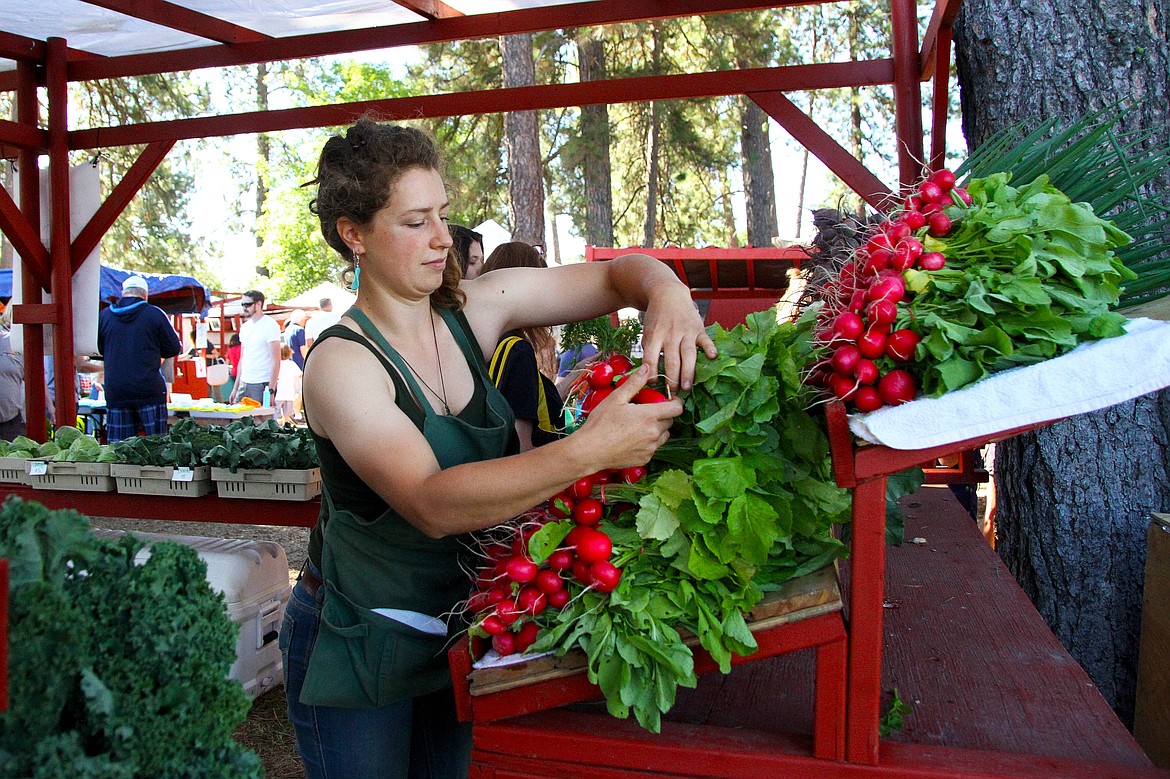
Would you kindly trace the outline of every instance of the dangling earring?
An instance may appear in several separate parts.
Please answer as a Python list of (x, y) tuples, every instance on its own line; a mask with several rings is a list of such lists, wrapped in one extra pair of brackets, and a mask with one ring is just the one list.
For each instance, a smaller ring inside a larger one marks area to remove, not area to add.
[(358, 292), (360, 281), (360, 266), (361, 254), (355, 250), (353, 255), (354, 271), (353, 278), (349, 290), (354, 292)]

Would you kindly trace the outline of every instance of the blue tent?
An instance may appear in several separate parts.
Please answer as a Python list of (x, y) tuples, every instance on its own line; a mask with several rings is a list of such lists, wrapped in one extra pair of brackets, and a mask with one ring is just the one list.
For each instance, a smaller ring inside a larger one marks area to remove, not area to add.
[(131, 272), (112, 268), (102, 265), (100, 271), (100, 299), (103, 306), (115, 302), (121, 297), (121, 284), (132, 275), (139, 275), (147, 281), (150, 303), (157, 306), (167, 313), (198, 313), (205, 316), (210, 307), (210, 291), (199, 281), (191, 277), (176, 275), (158, 275), (140, 272)]
[[(131, 275), (139, 275), (147, 281), (150, 302), (168, 313), (198, 313), (205, 316), (210, 306), (210, 292), (202, 283), (191, 277), (176, 275), (159, 275), (144, 273), (134, 273), (102, 265), (100, 269), (100, 301), (103, 306), (116, 301), (121, 295), (121, 283)], [(0, 269), (0, 298), (11, 298), (13, 288), (12, 269)]]

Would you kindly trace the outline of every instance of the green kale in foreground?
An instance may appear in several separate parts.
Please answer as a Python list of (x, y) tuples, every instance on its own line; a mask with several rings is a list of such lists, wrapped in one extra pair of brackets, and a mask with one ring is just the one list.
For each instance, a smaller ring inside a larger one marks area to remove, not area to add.
[(152, 779), (172, 777), (239, 779), (264, 775), (257, 755), (233, 741), (234, 730), (246, 717), (250, 704), (241, 686), (227, 677), (235, 656), (236, 628), (226, 614), (223, 598), (206, 581), (206, 567), (192, 548), (172, 543), (156, 543), (144, 565), (133, 562), (144, 542), (132, 536), (104, 542), (91, 535), (86, 517), (72, 511), (51, 511), (38, 504), (10, 498), (0, 508), (0, 555), (10, 560), (9, 687), (11, 709), (0, 716), (0, 775), (10, 777), (92, 779)]

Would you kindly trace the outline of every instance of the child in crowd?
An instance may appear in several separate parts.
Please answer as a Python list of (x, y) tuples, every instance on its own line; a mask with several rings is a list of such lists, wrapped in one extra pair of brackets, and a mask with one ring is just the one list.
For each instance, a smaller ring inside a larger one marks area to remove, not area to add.
[(281, 357), (276, 396), (274, 400), (277, 420), (282, 424), (291, 423), (295, 421), (297, 402), (301, 392), (302, 371), (292, 359), (292, 354), (290, 346), (282, 343), (280, 351)]

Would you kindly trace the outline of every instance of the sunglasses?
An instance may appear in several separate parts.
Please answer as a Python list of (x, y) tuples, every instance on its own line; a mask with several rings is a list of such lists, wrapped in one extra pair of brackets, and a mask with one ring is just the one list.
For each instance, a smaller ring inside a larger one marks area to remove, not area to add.
[(256, 305), (256, 301), (241, 301), (242, 305), (243, 308), (247, 308)]

